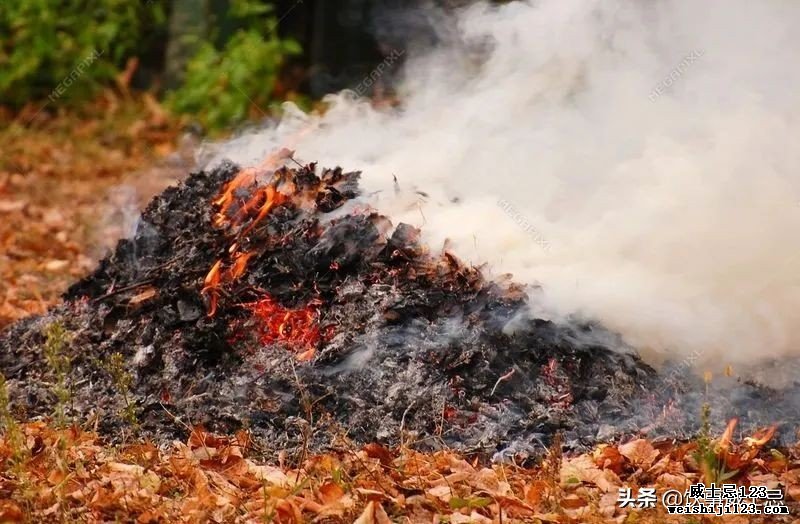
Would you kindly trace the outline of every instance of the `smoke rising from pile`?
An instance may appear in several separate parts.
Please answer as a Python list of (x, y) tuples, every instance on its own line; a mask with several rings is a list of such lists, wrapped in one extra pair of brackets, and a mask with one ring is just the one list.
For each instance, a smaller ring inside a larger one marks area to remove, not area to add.
[(800, 46), (800, 4), (782, 0), (630, 1), (543, 0), (494, 6), (475, 5), (459, 13), (444, 45), (424, 56), (409, 57), (399, 87), (404, 107), (395, 111), (377, 110), (345, 93), (331, 98), (331, 109), (321, 118), (290, 110), (279, 125), (225, 144), (218, 154), (244, 164), (255, 164), (277, 146), (296, 148), (296, 159), (363, 170), (363, 184), (375, 206), (395, 220), (419, 225), (433, 247), (450, 238), (455, 253), (474, 263), (489, 262), (495, 272), (512, 272), (517, 280), (543, 286), (533, 292), (538, 314), (560, 319), (575, 313), (600, 320), (637, 347), (674, 358), (701, 354), (697, 360), (733, 362), (800, 351), (800, 251), (797, 234), (800, 228), (800, 69), (795, 66)]

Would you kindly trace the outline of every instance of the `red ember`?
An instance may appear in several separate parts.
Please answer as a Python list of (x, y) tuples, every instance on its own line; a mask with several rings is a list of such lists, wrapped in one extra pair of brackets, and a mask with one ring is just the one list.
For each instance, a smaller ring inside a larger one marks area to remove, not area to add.
[(262, 344), (284, 343), (299, 352), (298, 359), (302, 361), (309, 360), (315, 355), (316, 348), (321, 339), (318, 310), (318, 301), (313, 301), (303, 308), (295, 309), (287, 309), (275, 302), (269, 295), (257, 301), (243, 305), (252, 313), (253, 318), (259, 320), (255, 330), (259, 340)]

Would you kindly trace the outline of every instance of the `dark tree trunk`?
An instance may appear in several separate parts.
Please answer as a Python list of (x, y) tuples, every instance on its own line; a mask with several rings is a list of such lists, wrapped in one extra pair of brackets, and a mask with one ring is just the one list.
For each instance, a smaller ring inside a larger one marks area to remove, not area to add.
[(197, 51), (199, 45), (208, 36), (209, 0), (173, 0), (172, 11), (169, 22), (169, 39), (166, 50), (165, 77), (165, 87), (169, 89), (178, 87), (183, 79), (187, 64)]

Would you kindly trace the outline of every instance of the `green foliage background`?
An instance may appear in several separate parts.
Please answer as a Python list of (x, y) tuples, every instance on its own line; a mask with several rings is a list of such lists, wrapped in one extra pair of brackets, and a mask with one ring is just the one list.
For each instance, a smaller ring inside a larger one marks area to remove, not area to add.
[(230, 15), (241, 26), (220, 49), (212, 43), (217, 35), (202, 43), (198, 52), (188, 65), (183, 85), (168, 96), (168, 104), (175, 112), (192, 115), (210, 130), (223, 129), (245, 120), (252, 106), (263, 112), (274, 110), (275, 101), (271, 97), (286, 56), (301, 54), (300, 44), (292, 40), (279, 38), (276, 32), (277, 22), (271, 5), (252, 0), (237, 0), (232, 3)]
[(95, 54), (100, 56), (82, 71), (80, 81), (64, 93), (64, 102), (89, 98), (99, 86), (111, 81), (127, 57), (135, 55), (137, 50), (146, 42), (147, 28), (165, 24), (164, 10), (158, 2), (135, 2), (128, 0), (93, 0), (73, 1), (51, 0), (2, 0), (0, 4), (0, 99), (5, 104), (18, 107), (29, 101), (45, 99), (83, 61)]
[[(164, 4), (157, 0), (0, 0), (0, 104), (18, 109), (29, 102), (45, 101), (64, 80), (82, 63), (87, 63), (62, 96), (52, 100), (54, 106), (89, 100), (101, 87), (111, 85), (128, 58), (145, 54), (153, 43), (154, 35), (165, 33), (168, 22)], [(212, 132), (233, 126), (245, 120), (253, 108), (268, 112), (275, 108), (274, 89), (286, 56), (301, 54), (300, 44), (292, 40), (280, 38), (277, 34), (277, 20), (271, 3), (258, 0), (230, 0), (227, 17), (237, 28), (224, 43), (214, 28), (197, 44), (197, 54), (189, 61), (181, 86), (166, 95), (167, 106), (177, 113), (189, 115)]]

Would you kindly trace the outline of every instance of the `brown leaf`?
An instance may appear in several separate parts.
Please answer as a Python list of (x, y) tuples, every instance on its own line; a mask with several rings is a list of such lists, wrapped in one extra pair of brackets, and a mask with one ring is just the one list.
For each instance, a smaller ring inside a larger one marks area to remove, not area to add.
[(22, 510), (14, 501), (8, 500), (0, 500), (0, 522), (21, 522), (25, 519)]
[(449, 486), (445, 485), (439, 485), (428, 489), (426, 493), (428, 496), (441, 500), (446, 503), (453, 497), (452, 490)]
[(354, 524), (391, 524), (391, 521), (380, 503), (370, 501), (366, 506), (364, 510), (358, 518), (354, 522)]
[(479, 524), (483, 523), (490, 524), (494, 521), (491, 519), (481, 514), (475, 511), (468, 515), (464, 515), (460, 513), (454, 513), (449, 516), (450, 517), (449, 522), (452, 524)]
[(560, 503), (561, 507), (565, 509), (577, 509), (585, 506), (589, 503), (582, 498), (576, 495), (568, 495), (563, 498)]
[(378, 459), (382, 465), (386, 466), (391, 465), (393, 459), (393, 455), (389, 450), (377, 443), (371, 443), (366, 445), (363, 449), (367, 454), (371, 458)]
[(334, 504), (340, 500), (345, 495), (345, 491), (337, 484), (330, 482), (322, 485), (319, 489), (320, 500), (326, 505)]
[(10, 213), (17, 212), (22, 210), (26, 207), (27, 203), (26, 201), (18, 200), (0, 200), (0, 213)]
[(600, 445), (593, 455), (596, 465), (601, 469), (609, 469), (613, 471), (617, 474), (621, 473), (625, 465), (625, 461), (622, 455), (616, 447), (608, 445)]
[(687, 490), (691, 482), (685, 476), (668, 473), (663, 473), (658, 477), (657, 482), (660, 486), (680, 490)]
[(622, 445), (618, 447), (619, 452), (629, 460), (636, 466), (644, 468), (649, 468), (654, 462), (658, 456), (659, 452), (645, 439), (637, 439)]
[(613, 517), (618, 507), (618, 502), (619, 496), (618, 492), (608, 492), (603, 495), (600, 500), (598, 504), (598, 509), (601, 514), (606, 517), (609, 518)]
[(278, 502), (276, 506), (276, 509), (278, 513), (280, 522), (285, 522), (292, 521), (298, 524), (304, 522), (301, 511), (298, 506), (288, 499), (285, 499)]
[(765, 486), (769, 489), (774, 489), (779, 487), (780, 482), (777, 476), (771, 473), (763, 474), (753, 473), (748, 475), (748, 480), (750, 483), (750, 485), (757, 486)]
[(538, 507), (541, 502), (545, 497), (548, 490), (548, 486), (547, 482), (541, 480), (537, 480), (529, 485), (525, 486), (524, 491), (525, 499), (527, 503), (534, 507)]
[(593, 484), (605, 492), (615, 491), (621, 484), (621, 479), (611, 470), (601, 470), (597, 468), (592, 458), (588, 455), (582, 455), (571, 459), (565, 460), (562, 465), (560, 473), (560, 481), (562, 486), (566, 488), (576, 488), (582, 483), (588, 483)]

